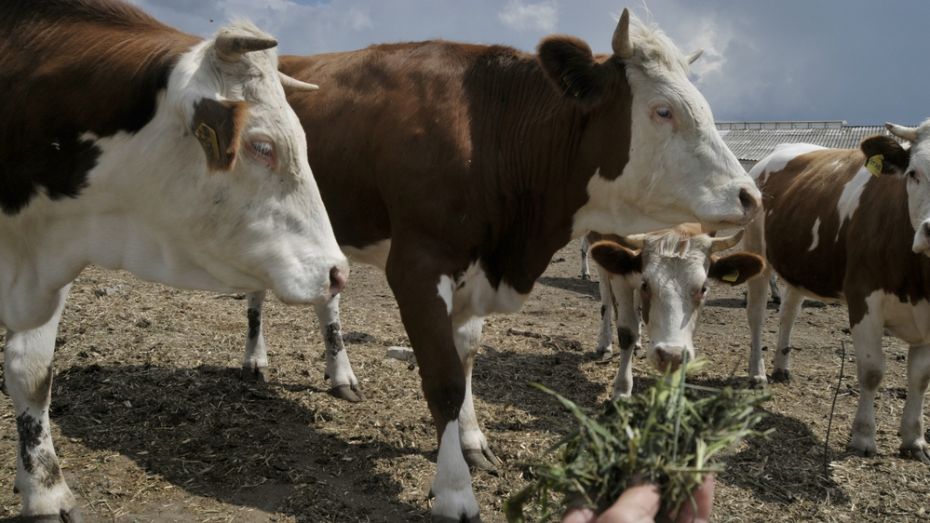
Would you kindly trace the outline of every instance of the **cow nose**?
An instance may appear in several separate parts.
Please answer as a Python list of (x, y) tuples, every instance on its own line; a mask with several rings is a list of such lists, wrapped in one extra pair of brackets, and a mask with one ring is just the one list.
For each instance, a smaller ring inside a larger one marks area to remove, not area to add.
[(346, 284), (347, 278), (344, 272), (338, 267), (333, 266), (330, 271), (330, 296), (337, 296), (344, 288)]
[(740, 189), (739, 195), (739, 199), (744, 211), (744, 215), (748, 217), (754, 216), (761, 206), (758, 194), (758, 191), (751, 191), (745, 187)]
[(662, 344), (655, 345), (656, 362), (659, 370), (666, 371), (676, 371), (681, 364), (686, 348), (681, 346), (674, 346)]

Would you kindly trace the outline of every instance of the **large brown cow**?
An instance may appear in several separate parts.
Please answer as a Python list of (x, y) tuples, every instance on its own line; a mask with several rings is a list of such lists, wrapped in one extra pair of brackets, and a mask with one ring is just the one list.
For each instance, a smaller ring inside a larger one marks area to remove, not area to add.
[(613, 55), (594, 56), (586, 43), (566, 35), (546, 38), (533, 56), (510, 48), (435, 41), (376, 46), (359, 51), (282, 59), (281, 68), (287, 74), (322, 85), (318, 95), (289, 97), (307, 132), (311, 159), (341, 247), (352, 257), (384, 268), (418, 361), (423, 387), (440, 441), (433, 515), (453, 521), (479, 518), (463, 451), (476, 464), (496, 462), (478, 425), (471, 396), (471, 372), (485, 314), (518, 311), (555, 251), (589, 229), (627, 234), (693, 221), (714, 227), (747, 223), (759, 205), (759, 193), (719, 137), (708, 104), (688, 79), (688, 59), (659, 31), (635, 21), (625, 11), (612, 39)]
[[(926, 255), (930, 194), (930, 120), (915, 130), (888, 125), (892, 132), (914, 142), (908, 151), (886, 135), (863, 140), (860, 150), (833, 150), (805, 144), (782, 146), (750, 171), (764, 194), (764, 212), (748, 227), (744, 243), (748, 250), (765, 254), (770, 266), (787, 285), (782, 304), (773, 382), (789, 380), (790, 329), (805, 297), (846, 302), (855, 352), (860, 390), (858, 409), (852, 428), (850, 447), (866, 456), (876, 453), (873, 399), (885, 371), (881, 339), (886, 329), (910, 345), (907, 370), (908, 391), (900, 426), (901, 453), (930, 464), (930, 452), (923, 431), (923, 399), (930, 380), (930, 260)], [(765, 308), (766, 278), (750, 282), (748, 313), (753, 338), (749, 369), (752, 379), (764, 383), (766, 379), (761, 350)]]
[(180, 287), (222, 291), (252, 291), (269, 288), (287, 302), (321, 302), (344, 285), (348, 262), (339, 250), (307, 160), (305, 134), (286, 100), (283, 85), (305, 89), (313, 87), (279, 77), (273, 39), (246, 22), (221, 29), (215, 38), (205, 41), (170, 29), (129, 4), (108, 0), (7, 0), (0, 3), (0, 327), (6, 328), (5, 385), (14, 406), (19, 441), (15, 487), (23, 495), (23, 514), (37, 520), (79, 520), (76, 500), (64, 480), (52, 442), (49, 414), (53, 356), (57, 327), (71, 282), (87, 264), (126, 269), (143, 278)]

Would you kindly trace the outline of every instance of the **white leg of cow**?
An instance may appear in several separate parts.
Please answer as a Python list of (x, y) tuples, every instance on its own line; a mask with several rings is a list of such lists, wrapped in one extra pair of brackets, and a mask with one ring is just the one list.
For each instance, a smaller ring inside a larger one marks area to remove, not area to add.
[(259, 291), (248, 295), (248, 306), (247, 310), (248, 330), (244, 362), (242, 368), (242, 373), (244, 377), (262, 382), (268, 382), (268, 365), (267, 352), (262, 330), (261, 316), (263, 303), (266, 295), (266, 291)]
[(599, 265), (595, 265), (599, 280), (599, 293), (601, 300), (601, 306), (600, 310), (601, 320), (600, 330), (597, 345), (596, 354), (603, 359), (608, 359), (612, 354), (612, 324), (611, 319), (616, 312), (616, 305), (611, 288), (611, 276), (609, 272), (604, 269)]
[(315, 309), (324, 340), (326, 365), (326, 378), (330, 380), (332, 394), (339, 398), (352, 402), (359, 402), (365, 399), (360, 389), (358, 380), (353, 371), (346, 352), (341, 332), (339, 305), (339, 295), (337, 295), (326, 303), (316, 305)]
[(633, 381), (632, 372), (632, 358), (635, 352), (640, 346), (640, 315), (637, 303), (635, 290), (628, 285), (623, 277), (614, 277), (611, 282), (611, 291), (617, 315), (617, 323), (618, 339), (620, 347), (620, 364), (613, 385), (613, 399), (620, 397), (627, 397), (631, 394)]
[(793, 325), (802, 306), (804, 298), (798, 290), (786, 285), (783, 299), (780, 307), (777, 349), (774, 358), (774, 369), (772, 375), (772, 382), (790, 382), (790, 339)]
[(769, 284), (771, 296), (771, 300), (775, 305), (780, 305), (782, 300), (781, 294), (778, 286), (777, 277), (774, 273), (769, 278)]
[(875, 432), (874, 399), (885, 370), (884, 356), (881, 345), (883, 330), (883, 320), (881, 312), (881, 292), (875, 292), (866, 300), (867, 312), (861, 320), (851, 328), (853, 342), (856, 355), (857, 373), (860, 390), (858, 406), (851, 433), (850, 448), (864, 456), (872, 456), (876, 454)]
[(900, 434), (902, 441), (900, 449), (902, 455), (930, 464), (930, 448), (924, 436), (923, 411), (924, 407), (924, 397), (930, 382), (930, 346), (910, 347), (908, 355), (907, 377), (908, 385), (907, 396), (901, 420)]
[[(767, 294), (771, 269), (767, 267), (760, 276), (747, 282), (748, 289), (747, 296), (747, 315), (751, 333), (751, 345), (748, 371), (750, 379), (757, 385), (765, 385), (767, 381), (762, 353), (762, 341), (767, 305)], [(761, 215), (746, 228), (743, 240), (743, 248), (749, 252), (765, 256), (764, 220)]]
[(14, 407), (19, 444), (14, 487), (23, 497), (23, 516), (32, 516), (29, 521), (57, 521), (71, 522), (82, 521), (75, 499), (63, 477), (52, 441), (49, 412), (51, 398), (52, 364), (56, 334), (69, 287), (63, 290), (57, 310), (47, 323), (33, 330), (18, 332), (7, 331), (5, 354), (5, 376), (6, 388)]
[(492, 452), (478, 422), (474, 404), (472, 386), (472, 372), (480, 341), (483, 324), (483, 318), (473, 318), (458, 326), (454, 327), (454, 341), (465, 371), (465, 398), (459, 414), (459, 427), (463, 454), (469, 465), (486, 470), (493, 470), (502, 463)]
[[(432, 521), (437, 522), (460, 523), (464, 521), (471, 523), (481, 522), (477, 502), (472, 489), (470, 472), (460, 448), (461, 443), (459, 421), (453, 420), (448, 423), (442, 434), (437, 461), (437, 470), (430, 493), (436, 497), (432, 507)], [(452, 518), (441, 515), (445, 514), (476, 514), (472, 517), (463, 516)]]
[(582, 237), (580, 250), (581, 258), (581, 267), (580, 278), (586, 281), (590, 280), (590, 268), (588, 255), (590, 246), (588, 242), (586, 237)]

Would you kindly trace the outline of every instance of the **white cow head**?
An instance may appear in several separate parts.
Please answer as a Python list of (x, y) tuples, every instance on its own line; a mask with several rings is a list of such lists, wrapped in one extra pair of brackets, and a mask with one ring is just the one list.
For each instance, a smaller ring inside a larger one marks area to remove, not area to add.
[(539, 59), (554, 83), (591, 108), (591, 115), (612, 104), (616, 110), (609, 138), (613, 147), (626, 153), (621, 161), (591, 160), (598, 170), (588, 184), (589, 201), (576, 216), (574, 231), (576, 235), (589, 230), (627, 234), (657, 229), (687, 222), (699, 222), (709, 230), (748, 223), (760, 207), (760, 193), (718, 133), (709, 105), (689, 79), (689, 62), (698, 58), (700, 51), (687, 58), (661, 30), (644, 24), (624, 10), (612, 39), (613, 56), (598, 59), (592, 56), (585, 43), (566, 37), (553, 37), (540, 44)]
[(912, 226), (915, 231), (912, 248), (915, 253), (921, 253), (930, 256), (930, 118), (915, 128), (886, 123), (886, 128), (894, 135), (911, 143), (911, 147), (907, 150), (889, 136), (876, 136), (862, 141), (861, 148), (866, 157), (867, 167), (883, 174), (906, 174), (906, 186), (908, 197), (908, 210)]
[(348, 273), (347, 263), (337, 244), (317, 186), (308, 163), (306, 137), (297, 116), (285, 100), (285, 88), (311, 90), (317, 87), (278, 75), (274, 40), (248, 23), (239, 23), (220, 30), (215, 38), (200, 44), (182, 56), (170, 76), (167, 89), (154, 119), (133, 138), (142, 142), (148, 171), (139, 188), (143, 199), (135, 213), (145, 213), (143, 226), (152, 238), (142, 249), (156, 252), (154, 258), (127, 268), (155, 280), (178, 286), (212, 289), (259, 290), (269, 288), (284, 302), (303, 303), (327, 299), (342, 288)]
[(612, 241), (601, 241), (592, 246), (591, 256), (610, 273), (621, 276), (628, 289), (639, 289), (641, 294), (642, 314), (651, 343), (646, 358), (660, 370), (672, 370), (678, 367), (686, 353), (692, 361), (695, 355), (693, 337), (700, 311), (708, 290), (708, 277), (732, 285), (737, 285), (760, 273), (765, 265), (762, 258), (754, 254), (740, 252), (719, 257), (712, 253), (735, 246), (743, 232), (724, 238), (713, 238), (690, 227), (680, 227), (654, 234), (626, 237), (627, 247)]

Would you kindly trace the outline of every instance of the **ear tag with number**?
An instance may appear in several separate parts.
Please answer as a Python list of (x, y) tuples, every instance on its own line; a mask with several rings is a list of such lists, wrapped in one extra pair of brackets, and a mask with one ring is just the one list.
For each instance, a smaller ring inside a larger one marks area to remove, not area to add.
[(724, 275), (721, 279), (726, 282), (731, 283), (735, 283), (739, 278), (739, 271), (737, 270), (733, 270), (733, 271)]
[(212, 151), (212, 156), (215, 161), (220, 161), (220, 148), (218, 142), (217, 135), (214, 129), (205, 123), (201, 123), (195, 131), (195, 135), (205, 149)]
[(883, 160), (884, 158), (882, 154), (877, 154), (868, 158), (866, 165), (867, 170), (874, 176), (879, 177), (883, 170)]

